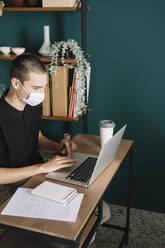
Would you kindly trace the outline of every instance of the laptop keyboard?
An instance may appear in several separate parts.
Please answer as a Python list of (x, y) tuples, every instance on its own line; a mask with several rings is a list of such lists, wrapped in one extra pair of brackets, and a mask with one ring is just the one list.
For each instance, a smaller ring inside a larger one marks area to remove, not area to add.
[(65, 178), (67, 179), (71, 179), (76, 181), (87, 182), (91, 176), (92, 174), (97, 161), (97, 158), (93, 157), (89, 157), (82, 163), (73, 171)]

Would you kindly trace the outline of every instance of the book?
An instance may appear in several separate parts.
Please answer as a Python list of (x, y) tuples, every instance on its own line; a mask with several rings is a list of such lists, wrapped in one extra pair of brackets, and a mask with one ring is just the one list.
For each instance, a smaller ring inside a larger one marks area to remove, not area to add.
[(77, 71), (75, 68), (73, 76), (73, 81), (72, 85), (71, 94), (69, 106), (69, 110), (68, 117), (71, 117), (69, 118), (73, 117), (73, 113), (75, 101), (76, 93), (76, 81)]
[(70, 69), (69, 68), (69, 72), (68, 85), (68, 115), (69, 113), (69, 108), (71, 97), (72, 90), (72, 86), (74, 74), (74, 68)]
[(77, 103), (77, 90), (75, 93), (75, 100), (73, 112), (73, 118), (75, 118), (79, 115), (76, 113)]
[(88, 63), (87, 68), (87, 75), (86, 79), (87, 91), (87, 103), (88, 105), (89, 93), (90, 82), (91, 68), (90, 63)]
[(68, 68), (67, 68), (63, 66), (57, 66), (56, 71), (56, 76), (54, 72), (51, 77), (52, 86), (51, 84), (52, 89), (51, 90), (52, 110), (52, 114), (55, 116), (60, 116), (67, 117), (68, 111)]
[(78, 195), (77, 189), (69, 187), (54, 183), (46, 181), (45, 181), (31, 191), (31, 194), (42, 197), (47, 199), (52, 200), (60, 204), (66, 205), (67, 204), (74, 198)]
[(51, 113), (50, 98), (50, 75), (48, 69), (48, 65), (47, 68), (47, 85), (45, 89), (45, 98), (42, 104), (42, 115), (47, 116), (49, 116)]
[(57, 0), (52, 0), (54, 1), (50, 0), (42, 0), (42, 7), (76, 7), (79, 1), (77, 0), (59, 0), (61, 1)]

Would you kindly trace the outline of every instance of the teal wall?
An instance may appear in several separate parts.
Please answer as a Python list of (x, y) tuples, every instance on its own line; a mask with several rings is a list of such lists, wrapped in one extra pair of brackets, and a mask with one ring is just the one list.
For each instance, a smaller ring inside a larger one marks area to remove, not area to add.
[[(110, 0), (88, 1), (92, 9), (87, 14), (87, 44), (88, 50), (92, 57), (91, 59), (92, 69), (89, 106), (93, 109), (89, 116), (89, 133), (94, 134), (98, 134), (98, 121), (102, 119), (111, 119), (115, 121), (117, 130), (126, 123), (128, 124), (127, 130), (124, 137), (135, 140), (136, 146), (134, 160), (133, 191), (132, 206), (156, 211), (165, 212), (164, 188), (165, 188), (164, 178), (165, 170), (164, 154), (165, 140), (165, 130), (164, 126), (165, 122), (164, 107), (165, 99), (164, 95), (165, 89), (165, 2), (162, 0)], [(43, 24), (50, 25), (51, 35), (51, 41), (72, 38), (76, 39), (80, 44), (81, 38), (80, 33), (80, 13), (55, 13), (51, 12), (39, 13), (18, 12), (12, 13), (5, 13), (0, 19), (0, 45), (20, 46), (24, 45), (28, 51), (37, 51), (42, 43), (43, 35)], [(125, 204), (126, 194), (125, 194), (127, 183), (126, 179), (127, 167), (123, 166), (113, 181), (105, 195), (106, 200), (113, 203)], [(66, 124), (53, 121), (44, 121), (43, 131), (48, 137), (60, 139), (64, 128)], [(0, 82), (8, 84), (7, 74), (9, 62), (0, 61)], [(72, 129), (73, 133), (82, 132), (82, 121), (77, 124), (73, 124)]]

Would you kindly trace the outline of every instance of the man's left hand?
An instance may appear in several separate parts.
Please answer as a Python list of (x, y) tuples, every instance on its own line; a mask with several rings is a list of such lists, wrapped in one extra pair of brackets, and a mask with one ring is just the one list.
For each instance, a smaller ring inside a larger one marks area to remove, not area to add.
[(72, 141), (69, 142), (64, 139), (62, 139), (59, 145), (58, 150), (59, 151), (57, 151), (59, 155), (65, 155), (70, 156), (72, 152), (73, 154), (74, 150), (75, 152), (77, 148), (77, 144)]

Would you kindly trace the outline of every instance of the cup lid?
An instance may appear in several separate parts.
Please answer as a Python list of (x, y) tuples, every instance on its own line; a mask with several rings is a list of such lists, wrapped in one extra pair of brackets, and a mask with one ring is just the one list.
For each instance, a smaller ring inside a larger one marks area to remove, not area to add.
[(102, 120), (98, 123), (99, 127), (104, 128), (114, 128), (115, 127), (115, 123), (111, 120)]

